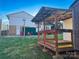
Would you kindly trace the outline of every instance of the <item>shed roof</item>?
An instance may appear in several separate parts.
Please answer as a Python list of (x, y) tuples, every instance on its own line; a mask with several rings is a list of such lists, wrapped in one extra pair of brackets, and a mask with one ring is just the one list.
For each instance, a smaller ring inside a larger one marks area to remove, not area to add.
[(51, 16), (57, 15), (63, 13), (67, 11), (67, 9), (63, 9), (55, 8), (46, 7), (42, 7), (37, 14), (32, 20), (34, 22), (39, 22), (43, 21), (47, 18)]
[(48, 17), (46, 20), (46, 21), (50, 21), (59, 20), (57, 21), (61, 20), (65, 20), (69, 18), (72, 18), (72, 11), (71, 10), (67, 10), (67, 11), (58, 15), (56, 16), (58, 17), (52, 16)]

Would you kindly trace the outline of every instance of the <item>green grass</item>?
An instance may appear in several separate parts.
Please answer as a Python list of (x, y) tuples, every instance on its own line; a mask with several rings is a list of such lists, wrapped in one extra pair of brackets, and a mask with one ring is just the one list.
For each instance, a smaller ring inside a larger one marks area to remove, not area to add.
[(0, 37), (0, 59), (52, 59), (52, 56), (44, 52), (43, 53), (39, 47), (37, 47), (37, 37), (24, 37), (26, 38), (20, 37)]
[[(26, 36), (28, 37), (0, 37), (0, 59), (52, 59), (52, 56), (47, 53), (43, 52), (38, 46), (37, 42), (38, 40), (37, 41), (37, 36), (30, 36), (32, 37)], [(63, 39), (63, 36), (61, 35), (58, 36), (59, 39)], [(46, 37), (49, 37), (47, 38), (53, 37), (55, 37), (50, 35)]]
[[(50, 35), (46, 35), (46, 38), (50, 38), (54, 39), (55, 38), (53, 34), (48, 34)], [(63, 34), (58, 34), (58, 38), (59, 40), (63, 40)], [(42, 39), (43, 39), (44, 35), (43, 34), (39, 37)]]

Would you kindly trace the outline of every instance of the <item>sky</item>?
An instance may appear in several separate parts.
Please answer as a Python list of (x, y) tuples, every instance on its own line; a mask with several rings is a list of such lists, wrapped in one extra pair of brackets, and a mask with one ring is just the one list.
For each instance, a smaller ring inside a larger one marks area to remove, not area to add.
[(35, 16), (41, 7), (44, 6), (48, 7), (57, 8), (68, 9), (70, 5), (75, 1), (73, 0), (0, 0), (0, 18), (4, 19), (8, 19), (4, 16), (11, 13), (22, 11), (25, 11), (30, 14), (34, 16)]

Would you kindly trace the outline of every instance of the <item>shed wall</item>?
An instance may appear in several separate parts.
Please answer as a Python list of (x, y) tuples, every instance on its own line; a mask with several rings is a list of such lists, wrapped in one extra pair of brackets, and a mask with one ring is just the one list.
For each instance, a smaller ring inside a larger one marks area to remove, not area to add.
[(78, 50), (79, 50), (79, 1), (76, 3), (75, 4), (72, 9), (73, 13), (73, 38), (74, 48)]

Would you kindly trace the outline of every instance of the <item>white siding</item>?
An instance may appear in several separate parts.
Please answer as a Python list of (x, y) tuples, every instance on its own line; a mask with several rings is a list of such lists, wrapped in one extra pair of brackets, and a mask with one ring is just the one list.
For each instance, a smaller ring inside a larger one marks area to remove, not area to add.
[(33, 19), (33, 15), (32, 17), (31, 15), (27, 13), (22, 11), (23, 12), (15, 13), (8, 15), (9, 21), (9, 25), (13, 25), (16, 26), (16, 35), (19, 35), (20, 33), (20, 27), (24, 26), (24, 21), (22, 20), (25, 20), (25, 26), (28, 27), (36, 27), (36, 26), (31, 20)]
[(16, 35), (20, 35), (20, 26), (16, 26)]

